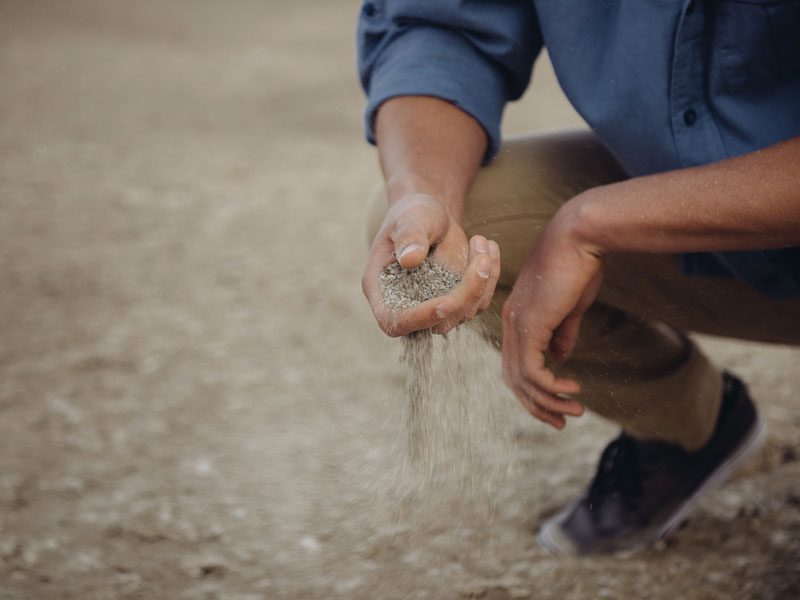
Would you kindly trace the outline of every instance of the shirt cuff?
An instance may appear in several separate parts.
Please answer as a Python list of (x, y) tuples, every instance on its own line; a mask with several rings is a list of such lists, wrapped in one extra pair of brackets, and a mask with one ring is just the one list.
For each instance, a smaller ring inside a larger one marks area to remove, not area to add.
[(500, 123), (507, 96), (506, 84), (499, 66), (493, 64), (466, 39), (457, 33), (430, 26), (415, 26), (398, 35), (381, 54), (370, 75), (367, 87), (368, 101), (365, 116), (366, 137), (370, 143), (375, 144), (375, 115), (385, 101), (398, 96), (432, 96), (450, 102), (473, 117), (483, 128), (487, 135), (488, 145), (484, 163), (492, 159), (500, 147)]

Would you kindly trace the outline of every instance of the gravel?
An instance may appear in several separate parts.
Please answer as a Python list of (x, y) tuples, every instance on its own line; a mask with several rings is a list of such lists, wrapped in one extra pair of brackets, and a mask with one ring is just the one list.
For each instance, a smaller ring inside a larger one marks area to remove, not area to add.
[(380, 275), (380, 287), (385, 304), (394, 310), (404, 310), (417, 305), (430, 299), (446, 295), (461, 282), (461, 275), (448, 270), (443, 266), (427, 257), (420, 266), (412, 269), (406, 269), (395, 263), (386, 267)]

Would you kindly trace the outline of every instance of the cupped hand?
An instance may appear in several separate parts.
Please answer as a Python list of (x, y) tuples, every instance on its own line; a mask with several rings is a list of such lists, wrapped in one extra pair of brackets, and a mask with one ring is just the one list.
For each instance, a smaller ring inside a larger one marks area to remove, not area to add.
[[(443, 334), (487, 309), (491, 301), (500, 272), (500, 253), (498, 244), (478, 235), (468, 240), (458, 220), (444, 204), (429, 194), (416, 193), (407, 195), (393, 203), (371, 247), (362, 278), (362, 287), (380, 327), (389, 336), (398, 336), (425, 329)], [(420, 265), (430, 253), (433, 259), (449, 269), (462, 275), (462, 282), (447, 295), (429, 300), (409, 309), (400, 311), (391, 309), (383, 303), (379, 283), (379, 275), (384, 268), (397, 260), (403, 268), (412, 268)]]
[(576, 344), (582, 316), (596, 298), (602, 279), (602, 255), (599, 250), (581, 243), (574, 233), (569, 209), (562, 209), (543, 230), (534, 248), (528, 257), (503, 308), (503, 372), (506, 383), (533, 416), (561, 430), (566, 424), (565, 416), (580, 416), (584, 411), (583, 405), (570, 396), (580, 393), (580, 386), (576, 381), (557, 377), (546, 365), (545, 358), (547, 353), (558, 361), (565, 362)]

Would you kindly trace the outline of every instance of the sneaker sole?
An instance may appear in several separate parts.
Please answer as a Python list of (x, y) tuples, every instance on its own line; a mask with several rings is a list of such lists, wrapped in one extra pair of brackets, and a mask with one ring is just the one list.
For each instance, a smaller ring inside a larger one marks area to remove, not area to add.
[[(656, 530), (653, 536), (629, 547), (618, 548), (613, 551), (635, 552), (650, 547), (677, 529), (697, 507), (699, 503), (704, 497), (717, 489), (734, 474), (736, 470), (762, 447), (766, 439), (767, 428), (759, 410), (757, 411), (755, 427), (734, 453), (690, 496), (679, 510), (666, 523)], [(543, 525), (537, 537), (537, 541), (541, 548), (552, 555), (565, 554), (579, 554), (576, 548), (561, 532), (560, 526), (562, 521), (571, 511), (574, 505), (571, 505)]]

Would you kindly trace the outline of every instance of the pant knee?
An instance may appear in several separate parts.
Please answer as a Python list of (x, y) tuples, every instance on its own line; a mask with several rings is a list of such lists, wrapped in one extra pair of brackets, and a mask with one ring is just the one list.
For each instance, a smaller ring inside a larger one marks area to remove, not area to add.
[(635, 318), (615, 308), (596, 302), (584, 316), (577, 345), (566, 366), (581, 371), (591, 376), (616, 380), (643, 380), (679, 369), (690, 354), (691, 344), (683, 334), (659, 322)]

